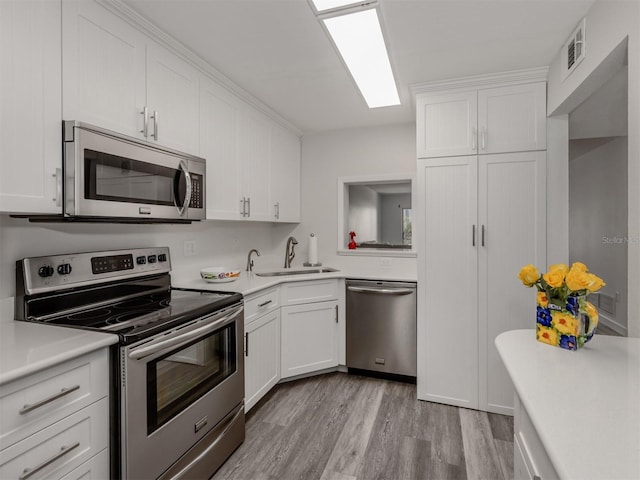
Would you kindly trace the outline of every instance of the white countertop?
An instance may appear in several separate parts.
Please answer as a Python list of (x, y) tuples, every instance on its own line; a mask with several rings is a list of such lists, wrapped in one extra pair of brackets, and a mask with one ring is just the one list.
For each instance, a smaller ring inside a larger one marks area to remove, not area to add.
[(90, 332), (76, 329), (18, 321), (13, 320), (13, 304), (9, 301), (2, 301), (0, 305), (0, 386), (14, 380), (98, 349), (114, 344), (118, 342), (118, 336), (113, 334)]
[(561, 478), (594, 479), (640, 479), (640, 339), (597, 335), (581, 349), (574, 352), (537, 342), (534, 330), (517, 330), (503, 333), (497, 337), (495, 343), (520, 398), (525, 407), (555, 469)]
[[(174, 278), (172, 282), (174, 287), (216, 291), (229, 291), (241, 293), (246, 296), (264, 289), (284, 283), (302, 281), (317, 280), (331, 278), (347, 278), (390, 281), (416, 282), (415, 276), (405, 272), (388, 272), (347, 269), (334, 272), (302, 274), (266, 277), (255, 275), (263, 271), (286, 271), (281, 268), (270, 270), (260, 270), (250, 273), (243, 270), (238, 280), (224, 283), (208, 283), (199, 277), (199, 271), (191, 272), (190, 276), (182, 275), (178, 278)], [(313, 271), (313, 267), (291, 268), (291, 270), (303, 270), (307, 268)]]

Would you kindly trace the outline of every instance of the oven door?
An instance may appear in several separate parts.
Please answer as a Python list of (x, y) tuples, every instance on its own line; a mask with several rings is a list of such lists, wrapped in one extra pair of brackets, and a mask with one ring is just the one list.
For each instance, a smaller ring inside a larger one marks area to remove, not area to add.
[(69, 216), (85, 216), (166, 219), (204, 219), (204, 206), (205, 164), (203, 159), (163, 149), (95, 127), (74, 122), (65, 122), (64, 213)]
[(124, 364), (122, 386), (121, 431), (123, 435), (121, 448), (123, 477), (131, 479), (144, 478), (156, 478), (171, 466), (231, 412), (242, 406), (244, 394), (243, 333), (243, 306), (239, 304), (166, 333), (123, 348), (121, 360)]

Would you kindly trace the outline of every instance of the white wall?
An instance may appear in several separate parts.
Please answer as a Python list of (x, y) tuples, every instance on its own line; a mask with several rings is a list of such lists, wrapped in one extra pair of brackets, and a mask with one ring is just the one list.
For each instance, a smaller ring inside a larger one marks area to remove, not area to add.
[(569, 184), (569, 262), (580, 261), (588, 265), (589, 269), (605, 280), (606, 286), (602, 288), (601, 292), (616, 298), (616, 292), (620, 292), (615, 314), (607, 313), (601, 310), (601, 316), (615, 323), (614, 328), (622, 333), (627, 333), (627, 243), (621, 240), (627, 237), (627, 137), (614, 137), (577, 140), (570, 141)]
[(411, 194), (382, 194), (380, 202), (380, 216), (383, 220), (380, 221), (380, 233), (379, 238), (381, 243), (387, 243), (399, 245), (403, 244), (403, 218), (402, 211), (407, 208), (411, 208)]
[(302, 224), (292, 231), (301, 242), (300, 250), (304, 259), (307, 249), (306, 237), (313, 231), (318, 237), (319, 247), (319, 260), (326, 265), (338, 265), (347, 268), (352, 265), (362, 269), (397, 269), (411, 272), (415, 276), (416, 268), (415, 258), (338, 256), (337, 251), (337, 198), (338, 177), (347, 176), (360, 176), (368, 174), (397, 174), (406, 173), (415, 176), (416, 168), (415, 125), (412, 123), (400, 125), (324, 132), (304, 136), (302, 140), (302, 165), (301, 200)]
[(352, 231), (356, 233), (356, 242), (374, 242), (378, 240), (378, 222), (379, 200), (377, 192), (367, 186), (357, 185), (351, 185), (349, 188), (349, 200), (348, 231)]
[[(627, 149), (628, 165), (628, 290), (629, 294), (628, 313), (629, 336), (640, 337), (640, 244), (640, 3), (636, 0), (597, 0), (588, 13), (586, 19), (586, 57), (564, 82), (560, 77), (561, 59), (559, 53), (550, 66), (548, 77), (548, 106), (547, 110), (549, 115), (567, 115), (610, 78), (606, 76), (606, 66), (611, 60), (610, 53), (626, 41), (628, 54), (628, 129), (629, 133)], [(548, 151), (550, 165), (555, 165), (562, 171), (568, 160), (568, 153), (564, 158), (562, 152), (554, 152), (552, 156)], [(555, 204), (556, 208), (568, 209), (568, 197), (564, 206), (560, 201)], [(615, 73), (618, 68), (614, 68), (611, 73)]]
[[(31, 224), (23, 219), (15, 219), (0, 214), (0, 299), (15, 295), (15, 261), (26, 257), (88, 251), (154, 246), (169, 246), (172, 262), (173, 278), (199, 278), (199, 269), (206, 266), (238, 266), (244, 270), (249, 249), (256, 248), (264, 255), (255, 259), (256, 267), (279, 262), (280, 245), (275, 243), (274, 230), (271, 224), (215, 221), (198, 222), (188, 225), (129, 225), (107, 224)], [(185, 257), (183, 245), (184, 240), (195, 240), (197, 255)], [(284, 256), (284, 244), (282, 250)]]

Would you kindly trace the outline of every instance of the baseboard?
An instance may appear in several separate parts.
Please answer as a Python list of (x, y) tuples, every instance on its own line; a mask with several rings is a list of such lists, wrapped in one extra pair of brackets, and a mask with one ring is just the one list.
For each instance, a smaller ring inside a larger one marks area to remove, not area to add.
[(601, 323), (605, 326), (610, 328), (622, 336), (627, 336), (628, 329), (624, 326), (609, 317), (605, 314), (599, 311), (599, 323)]

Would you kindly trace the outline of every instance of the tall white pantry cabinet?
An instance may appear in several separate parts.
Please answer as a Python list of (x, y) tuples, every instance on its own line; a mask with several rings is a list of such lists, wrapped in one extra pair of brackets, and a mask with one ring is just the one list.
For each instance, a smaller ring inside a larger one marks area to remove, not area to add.
[(545, 268), (546, 259), (546, 68), (489, 76), (476, 77), (416, 87), (419, 216), (416, 227), (422, 240), (418, 248), (418, 398), (431, 401), (504, 414), (513, 414), (514, 391), (494, 344), (495, 337), (502, 331), (534, 327), (535, 299), (532, 291), (522, 286), (517, 276), (521, 266), (530, 263)]

